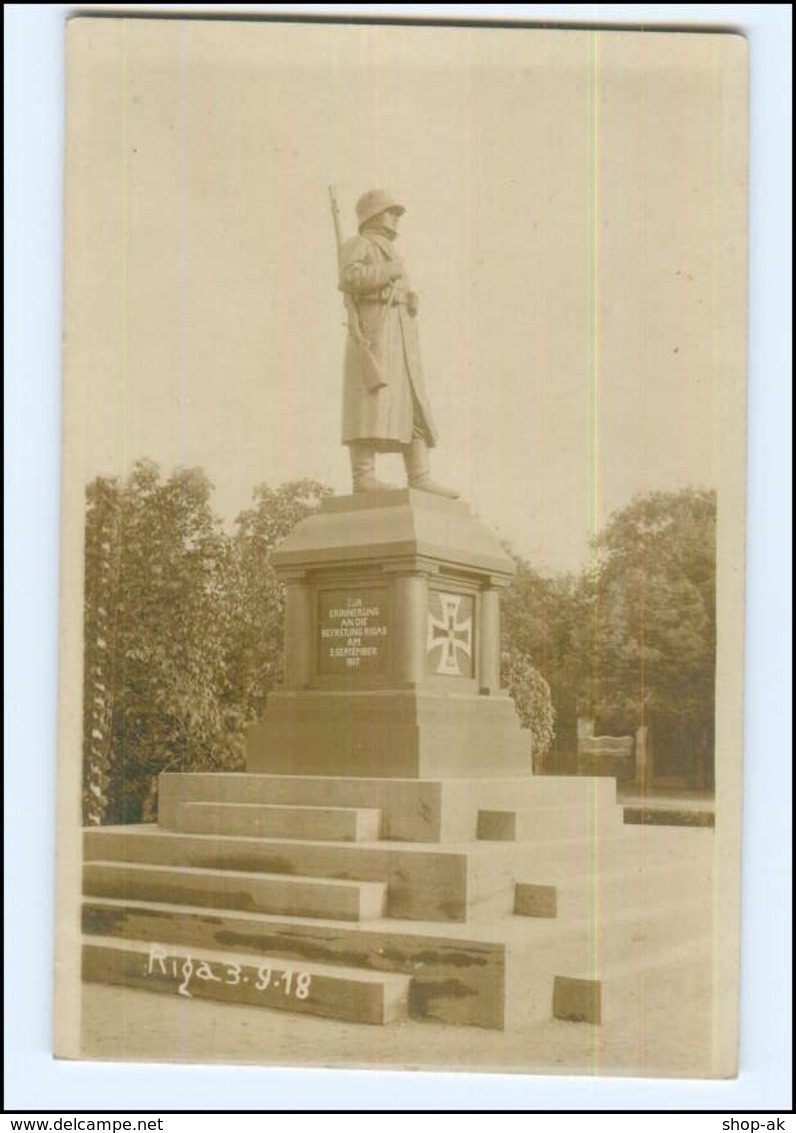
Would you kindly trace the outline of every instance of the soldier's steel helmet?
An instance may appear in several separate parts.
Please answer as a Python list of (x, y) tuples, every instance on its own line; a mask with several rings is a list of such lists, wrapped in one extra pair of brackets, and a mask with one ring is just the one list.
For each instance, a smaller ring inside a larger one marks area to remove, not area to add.
[(401, 216), (405, 211), (405, 207), (399, 203), (386, 191), (382, 189), (372, 189), (361, 196), (355, 206), (358, 222), (360, 228), (369, 220), (383, 212), (393, 208)]

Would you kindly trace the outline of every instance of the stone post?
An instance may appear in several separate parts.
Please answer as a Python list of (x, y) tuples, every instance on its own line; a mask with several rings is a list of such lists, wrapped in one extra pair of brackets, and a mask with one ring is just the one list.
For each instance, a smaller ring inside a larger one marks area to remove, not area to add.
[(594, 738), (595, 724), (593, 719), (581, 717), (577, 718), (577, 731), (578, 749), (580, 752), (581, 744), (580, 740)]
[(312, 672), (312, 656), (313, 638), (310, 590), (304, 574), (286, 577), (284, 679), (285, 687), (289, 689), (304, 689), (310, 684)]
[(394, 573), (392, 581), (392, 645), (393, 677), (400, 685), (416, 685), (422, 682), (425, 670), (425, 641), (428, 605), (428, 580), (424, 574), (409, 570)]
[(480, 666), (479, 690), (482, 694), (495, 695), (500, 691), (500, 664), (501, 656), (499, 591), (491, 586), (481, 591), (480, 643), (479, 654)]
[(636, 780), (641, 788), (645, 789), (649, 786), (651, 779), (651, 756), (649, 730), (648, 726), (640, 726), (636, 732)]

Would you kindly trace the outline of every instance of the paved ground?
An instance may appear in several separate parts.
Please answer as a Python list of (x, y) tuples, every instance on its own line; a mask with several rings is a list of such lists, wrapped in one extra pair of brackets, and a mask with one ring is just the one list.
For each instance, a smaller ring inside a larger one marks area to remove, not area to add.
[(671, 1026), (671, 1001), (683, 993), (677, 978), (658, 985), (655, 1001), (645, 1003), (644, 1018), (627, 1019), (625, 1026), (607, 1028), (553, 1021), (503, 1032), (410, 1022), (381, 1028), (328, 1022), (252, 1008), (216, 1006), (97, 986), (86, 987), (83, 1001), (84, 1055), (114, 1060), (191, 1062), (331, 1067), (469, 1070), (555, 1074), (684, 1077), (704, 1076), (708, 1073), (703, 1054), (709, 1034), (709, 981), (696, 977), (687, 1020)]
[[(83, 988), (82, 1025), (84, 1055), (103, 1059), (258, 1064), (515, 1071), (560, 1074), (695, 1077), (710, 1076), (713, 999), (712, 877), (714, 836), (710, 829), (636, 828), (628, 835), (626, 856), (601, 875), (576, 878), (591, 911), (583, 921), (575, 915), (557, 922), (512, 918), (506, 928), (508, 956), (507, 1027), (503, 1032), (414, 1021), (382, 1027), (337, 1023), (260, 1008), (228, 1006), (93, 985)], [(599, 1026), (533, 1018), (541, 966), (560, 963), (564, 967), (588, 956), (603, 981), (603, 1022)]]

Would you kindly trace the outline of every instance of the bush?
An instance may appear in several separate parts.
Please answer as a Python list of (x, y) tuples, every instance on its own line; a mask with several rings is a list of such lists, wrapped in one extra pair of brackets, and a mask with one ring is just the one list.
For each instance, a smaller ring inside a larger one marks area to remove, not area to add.
[(531, 731), (531, 746), (534, 771), (543, 771), (545, 759), (555, 736), (555, 718), (549, 684), (534, 667), (527, 655), (514, 650), (503, 655), (502, 682), (514, 700), (522, 727)]

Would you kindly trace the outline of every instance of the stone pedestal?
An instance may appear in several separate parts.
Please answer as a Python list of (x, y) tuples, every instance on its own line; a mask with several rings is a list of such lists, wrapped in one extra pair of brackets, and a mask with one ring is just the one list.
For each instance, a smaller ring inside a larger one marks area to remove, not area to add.
[(375, 777), (499, 777), (531, 774), (530, 733), (521, 730), (512, 701), (500, 687), (499, 594), (511, 580), (515, 566), (492, 532), (473, 517), (466, 503), (408, 489), (325, 500), (319, 512), (299, 523), (274, 554), (274, 567), (286, 585), (284, 686), (269, 695), (264, 718), (249, 734), (247, 770), (254, 772)]

